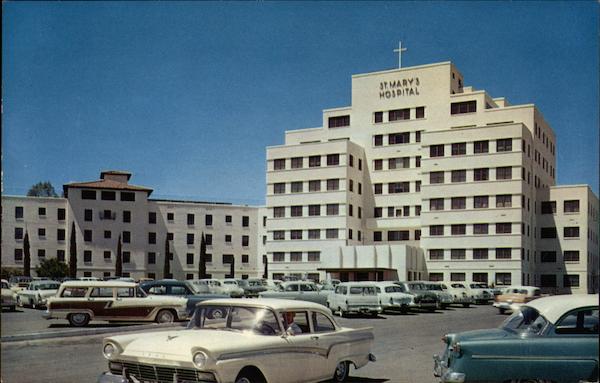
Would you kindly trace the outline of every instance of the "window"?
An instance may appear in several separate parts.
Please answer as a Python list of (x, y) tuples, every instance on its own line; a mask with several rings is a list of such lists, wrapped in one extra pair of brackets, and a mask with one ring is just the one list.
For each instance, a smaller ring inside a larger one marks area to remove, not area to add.
[(482, 259), (488, 259), (488, 249), (486, 248), (474, 248), (473, 251), (473, 259), (481, 260)]
[(410, 118), (410, 109), (407, 108), (405, 109), (390, 110), (388, 113), (388, 120), (390, 121), (405, 120), (409, 120)]
[(84, 241), (89, 242), (93, 241), (92, 240), (92, 230), (84, 230)]
[(539, 277), (541, 277), (541, 287), (557, 287), (556, 279), (556, 275), (554, 274), (543, 274)]
[(375, 207), (374, 210), (374, 217), (377, 218), (382, 217), (382, 208), (380, 207)]
[(542, 227), (540, 231), (540, 238), (557, 238), (557, 231), (555, 227)]
[(393, 183), (389, 183), (388, 186), (388, 193), (392, 194), (397, 193), (408, 193), (409, 191), (409, 182), (395, 182)]
[(309, 191), (313, 192), (320, 191), (321, 189), (321, 181), (319, 180), (310, 180), (309, 183)]
[(510, 138), (506, 139), (498, 139), (496, 142), (496, 151), (499, 152), (503, 152), (512, 151), (512, 140), (513, 139)]
[(474, 224), (473, 226), (473, 230), (474, 234), (488, 234), (488, 226), (490, 226), (486, 223), (482, 223), (484, 224)]
[(541, 262), (544, 263), (555, 263), (556, 261), (556, 252), (554, 251), (541, 251)]
[(541, 204), (541, 213), (544, 214), (555, 214), (556, 212), (556, 201), (542, 201)]
[(382, 123), (383, 121), (383, 112), (381, 111), (379, 111), (374, 113), (374, 122), (377, 123)]
[[(24, 215), (24, 210), (22, 206), (16, 206), (15, 209), (15, 219), (22, 219)], [(64, 210), (63, 208), (62, 210)]]
[(425, 107), (418, 107), (415, 109), (416, 113), (416, 118), (419, 119), (420, 119), (425, 117)]
[(350, 126), (350, 115), (345, 115), (341, 116), (329, 117), (328, 122), (329, 129), (330, 128), (334, 128), (341, 127)]
[(273, 217), (276, 218), (280, 218), (285, 217), (285, 207), (279, 206), (281, 207), (274, 207), (273, 210)]
[(407, 230), (402, 230), (400, 231), (388, 231), (387, 236), (387, 240), (390, 241), (404, 241), (409, 240), (409, 231)]
[(18, 240), (22, 240), (23, 238), (23, 228), (17, 227), (15, 227), (15, 233), (14, 238)]
[(45, 217), (46, 215), (46, 208), (44, 207), (39, 207), (38, 210), (38, 215), (41, 217)]
[(90, 250), (84, 250), (84, 263), (91, 263), (92, 261), (92, 251)]
[(85, 189), (81, 191), (81, 198), (85, 200), (96, 200), (96, 191), (94, 190), (85, 190)]
[(499, 208), (505, 207), (504, 208), (513, 206), (512, 205), (512, 195), (496, 195), (496, 207)]
[(465, 273), (451, 273), (451, 281), (460, 282), (465, 281)]
[(133, 192), (122, 192), (121, 191), (120, 196), (121, 201), (131, 201), (129, 202), (135, 201), (135, 193)]
[(512, 167), (499, 167), (497, 168), (496, 169), (496, 178), (497, 180), (501, 180), (512, 179)]
[(128, 251), (123, 251), (122, 255), (123, 263), (130, 263), (131, 261), (131, 253)]
[(464, 224), (452, 224), (451, 227), (451, 234), (454, 235), (465, 235), (466, 233), (466, 225)]
[(380, 231), (374, 231), (373, 236), (374, 243), (375, 242), (381, 242), (382, 240), (382, 232)]
[(430, 236), (440, 236), (444, 235), (444, 226), (442, 225), (430, 225), (429, 228), (429, 232)]
[[(578, 287), (580, 286), (579, 279), (579, 275), (575, 274), (566, 274), (568, 275), (563, 275), (563, 286), (566, 287)], [(589, 333), (593, 333), (597, 334), (597, 326), (596, 324), (596, 329), (594, 332), (594, 327), (590, 327), (589, 332)], [(597, 324), (597, 320), (596, 318), (596, 322)]]
[(499, 234), (504, 234), (511, 233), (512, 231), (512, 227), (511, 223), (496, 223), (496, 233)]
[(362, 185), (359, 181), (358, 186), (358, 194), (361, 195), (362, 195)]
[(421, 181), (416, 181), (415, 184), (415, 192), (420, 192), (421, 190)]
[(66, 234), (65, 229), (57, 229), (57, 240), (60, 241), (64, 241), (66, 236)]
[(354, 183), (353, 180), (349, 180), (349, 191), (352, 192), (353, 192), (354, 188), (353, 187)]
[(43, 238), (46, 236), (46, 232), (45, 228), (38, 228), (38, 237)]
[(227, 244), (231, 244), (232, 240), (232, 236), (230, 234), (226, 234), (225, 237), (225, 241)]
[(293, 262), (302, 262), (302, 252), (290, 252), (290, 261)]
[(38, 249), (37, 254), (39, 259), (40, 258), (45, 258), (46, 253), (45, 250), (46, 249)]
[(321, 165), (321, 157), (320, 155), (316, 155), (314, 156), (310, 156), (309, 159), (309, 167), (320, 167)]
[(475, 100), (471, 101), (468, 101), (451, 103), (451, 113), (452, 115), (457, 114), (472, 113), (476, 112), (477, 109)]
[(167, 221), (172, 222), (174, 221), (174, 213), (170, 212), (167, 212)]
[(483, 140), (481, 141), (475, 141), (474, 144), (474, 153), (477, 154), (488, 153), (489, 151), (489, 141), (487, 140)]
[(454, 210), (466, 209), (466, 197), (452, 197), (451, 200), (451, 209)]
[(101, 199), (104, 200), (108, 200), (112, 201), (116, 200), (116, 192), (114, 191), (109, 191), (103, 190), (105, 191), (101, 191)]
[(291, 192), (294, 193), (301, 193), (303, 190), (303, 182), (301, 181), (296, 181), (291, 183)]
[(194, 225), (195, 223), (195, 215), (193, 214), (187, 214), (187, 224), (190, 225)]
[[(58, 208), (57, 211), (57, 219), (60, 221), (64, 221), (66, 218), (66, 209), (62, 208)], [(22, 217), (22, 210), (21, 212), (21, 219)], [(18, 208), (17, 206), (16, 208)], [(18, 218), (17, 216), (16, 218)]]
[(91, 222), (93, 219), (93, 213), (92, 209), (85, 209), (84, 212), (84, 221), (86, 221)]
[(477, 169), (474, 169), (474, 180), (477, 181), (487, 181), (489, 178), (489, 169), (487, 168), (481, 168)]
[(187, 253), (186, 256), (186, 264), (189, 265), (193, 265), (194, 263), (194, 254), (192, 253)]
[(416, 205), (415, 208), (415, 216), (420, 216), (421, 214), (421, 207), (420, 205)]
[(489, 197), (487, 196), (475, 196), (474, 199), (474, 208), (488, 208), (489, 206)]
[(148, 215), (148, 223), (151, 224), (156, 224), (156, 212), (149, 212)]
[(122, 235), (122, 239), (123, 243), (130, 243), (131, 239), (131, 233), (128, 231), (123, 231)]
[(400, 144), (404, 144), (409, 143), (410, 139), (410, 134), (409, 132), (405, 132), (403, 133), (399, 133), (389, 134), (388, 137), (388, 144), (391, 145)]
[(567, 238), (578, 238), (580, 235), (579, 231), (579, 227), (565, 227), (564, 230), (564, 237)]
[(415, 142), (421, 142), (421, 131), (416, 131), (415, 134)]
[(435, 199), (430, 199), (430, 209), (431, 211), (438, 210), (444, 210), (444, 199), (442, 198), (433, 198)]
[(463, 155), (467, 154), (466, 153), (466, 143), (464, 142), (462, 143), (453, 143), (451, 147), (452, 156)]
[(285, 258), (285, 254), (282, 252), (274, 252), (273, 255), (273, 262), (284, 262)]
[(106, 239), (110, 239), (112, 235), (111, 231), (107, 230), (105, 230), (104, 233), (104, 238)]
[(308, 238), (311, 239), (320, 239), (320, 230), (318, 229), (309, 229), (308, 232)]
[(334, 166), (339, 165), (339, 154), (328, 154), (327, 157), (327, 166)]
[(454, 183), (462, 182), (466, 182), (466, 170), (453, 170), (451, 173), (451, 182)]
[(579, 208), (579, 200), (565, 200), (564, 203), (564, 213), (576, 213), (580, 211)]
[(392, 158), (388, 159), (388, 168), (390, 169), (409, 168), (410, 166), (410, 157), (400, 157), (396, 158)]
[(249, 263), (249, 258), (248, 254), (242, 254), (242, 263), (246, 264)]
[(242, 216), (242, 227), (249, 227), (249, 216)]
[(451, 249), (451, 259), (454, 260), (464, 260), (466, 257), (466, 250), (464, 249)]
[(496, 273), (495, 276), (495, 283), (496, 285), (509, 286), (512, 284), (511, 279), (511, 273)]
[(206, 214), (208, 215), (205, 216), (205, 225), (208, 226), (212, 226), (213, 222), (213, 217), (214, 216)]
[(244, 247), (248, 247), (249, 245), (249, 236), (247, 235), (243, 235), (242, 238), (242, 246)]
[(275, 230), (277, 231), (273, 231), (273, 239), (276, 240), (284, 240), (285, 238), (285, 231), (281, 230)]
[(431, 145), (430, 148), (430, 157), (440, 157), (444, 156), (444, 145)]
[(213, 242), (212, 240), (213, 238), (212, 234), (206, 234), (205, 237), (205, 244), (208, 246), (212, 246)]
[(335, 215), (339, 215), (339, 204), (327, 204), (327, 214), (328, 216)]
[(511, 248), (496, 248), (496, 259), (511, 259)]
[(338, 238), (338, 230), (337, 228), (334, 228), (330, 229), (326, 229), (326, 238), (329, 239), (334, 239)]
[(373, 161), (374, 165), (374, 170), (382, 170), (383, 168), (383, 160), (381, 159), (377, 159)]
[(186, 237), (186, 241), (187, 245), (193, 245), (194, 243), (194, 234), (192, 233), (187, 233)]
[(415, 167), (419, 168), (420, 166), (421, 168), (421, 156), (416, 156), (415, 159)]
[(301, 206), (291, 206), (291, 216), (294, 217), (301, 217), (302, 215), (302, 211), (303, 207)]
[(328, 179), (327, 182), (327, 189), (328, 191), (332, 191), (339, 190), (339, 179)]
[(103, 254), (103, 258), (106, 260), (110, 260), (111, 258), (111, 251), (104, 251)]
[[(208, 253), (206, 254), (205, 255), (205, 262), (210, 264), (211, 262), (212, 264), (212, 254)], [(207, 274), (207, 277), (210, 278), (209, 274)]]
[(17, 262), (22, 262), (23, 260), (23, 249), (19, 248), (15, 248), (17, 249), (14, 249), (14, 260)]
[(285, 192), (285, 183), (276, 183), (273, 185), (274, 189), (274, 194), (284, 194)]
[(430, 249), (429, 252), (429, 259), (432, 260), (443, 260), (444, 258), (444, 250), (442, 249)]
[(274, 159), (273, 163), (274, 169), (275, 170), (284, 170), (285, 168), (285, 159)]
[(580, 258), (579, 255), (579, 251), (564, 251), (563, 255), (564, 259), (565, 262), (574, 263), (579, 263)]
[(383, 135), (375, 135), (373, 136), (374, 142), (374, 146), (382, 146), (383, 144)]
[(320, 252), (318, 251), (309, 251), (308, 254), (308, 261), (311, 262), (319, 262), (320, 260)]
[(362, 169), (362, 159), (359, 158), (358, 161), (358, 170), (361, 171)]
[(436, 171), (430, 173), (430, 184), (440, 184), (444, 183), (444, 171)]
[(65, 262), (65, 251), (63, 250), (57, 250), (57, 260), (60, 262)]

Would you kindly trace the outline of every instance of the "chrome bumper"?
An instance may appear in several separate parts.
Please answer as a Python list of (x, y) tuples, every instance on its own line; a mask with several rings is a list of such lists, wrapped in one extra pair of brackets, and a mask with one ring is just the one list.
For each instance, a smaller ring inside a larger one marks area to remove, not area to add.
[(125, 378), (121, 375), (113, 375), (112, 373), (108, 372), (104, 372), (104, 373), (100, 375), (97, 381), (97, 383), (128, 383), (127, 379)]
[(355, 313), (364, 313), (375, 312), (380, 313), (384, 310), (379, 306), (360, 306), (356, 305), (358, 306), (348, 306), (346, 310), (351, 313), (357, 312)]
[(440, 382), (445, 383), (463, 383), (466, 378), (466, 374), (452, 371), (452, 369), (448, 368), (447, 363), (439, 355), (433, 355), (434, 363), (434, 376), (440, 378)]
[(51, 315), (50, 311), (47, 310), (42, 313), (42, 317), (45, 319), (52, 319), (52, 315)]

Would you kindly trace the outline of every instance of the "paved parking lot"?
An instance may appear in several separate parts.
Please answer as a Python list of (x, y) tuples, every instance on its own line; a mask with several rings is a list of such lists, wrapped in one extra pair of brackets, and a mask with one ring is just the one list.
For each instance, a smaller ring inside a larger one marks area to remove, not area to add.
[[(452, 308), (431, 313), (407, 314), (385, 314), (375, 318), (359, 316), (348, 318), (335, 317), (341, 325), (349, 327), (374, 327), (375, 343), (373, 351), (378, 360), (361, 369), (351, 372), (351, 382), (435, 382), (432, 372), (432, 355), (442, 350), (441, 336), (448, 332), (494, 327), (498, 326), (507, 316), (498, 314), (496, 309), (489, 305), (466, 308)], [(4, 383), (21, 382), (48, 382), (52, 381), (73, 382), (94, 382), (99, 374), (106, 368), (106, 362), (101, 353), (101, 342), (104, 335), (72, 337), (60, 339), (9, 343), (3, 341), (1, 349), (2, 377)], [(41, 332), (70, 330), (66, 325), (66, 321), (47, 321), (41, 318), (42, 310), (21, 309), (16, 313), (2, 312), (2, 337), (33, 332)], [(92, 322), (95, 328), (109, 328), (122, 326), (103, 322)]]

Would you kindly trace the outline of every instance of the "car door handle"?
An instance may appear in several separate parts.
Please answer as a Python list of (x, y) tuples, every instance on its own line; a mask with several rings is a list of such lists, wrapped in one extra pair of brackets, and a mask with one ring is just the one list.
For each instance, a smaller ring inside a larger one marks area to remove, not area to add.
[(310, 339), (313, 340), (318, 340), (319, 338), (319, 336), (311, 336)]

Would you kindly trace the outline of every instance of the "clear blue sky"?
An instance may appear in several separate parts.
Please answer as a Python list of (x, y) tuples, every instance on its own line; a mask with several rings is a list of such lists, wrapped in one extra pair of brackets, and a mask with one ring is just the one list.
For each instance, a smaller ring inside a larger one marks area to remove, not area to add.
[(265, 146), (283, 144), (285, 130), (320, 126), (322, 109), (350, 105), (350, 75), (394, 68), (398, 57), (392, 52), (400, 39), (408, 48), (403, 67), (452, 60), (465, 77), (465, 84), (486, 90), (494, 97), (507, 97), (512, 104), (535, 103), (558, 134), (558, 184), (587, 183), (598, 193), (598, 3), (591, 2), (297, 2), (214, 3), (198, 2), (3, 2), (2, 70), (3, 98), (3, 177), (5, 194), (25, 194), (31, 184), (49, 179), (59, 191), (65, 182), (95, 180), (103, 168), (133, 171), (132, 183), (154, 188), (153, 197), (222, 201), (251, 204), (265, 203)]

